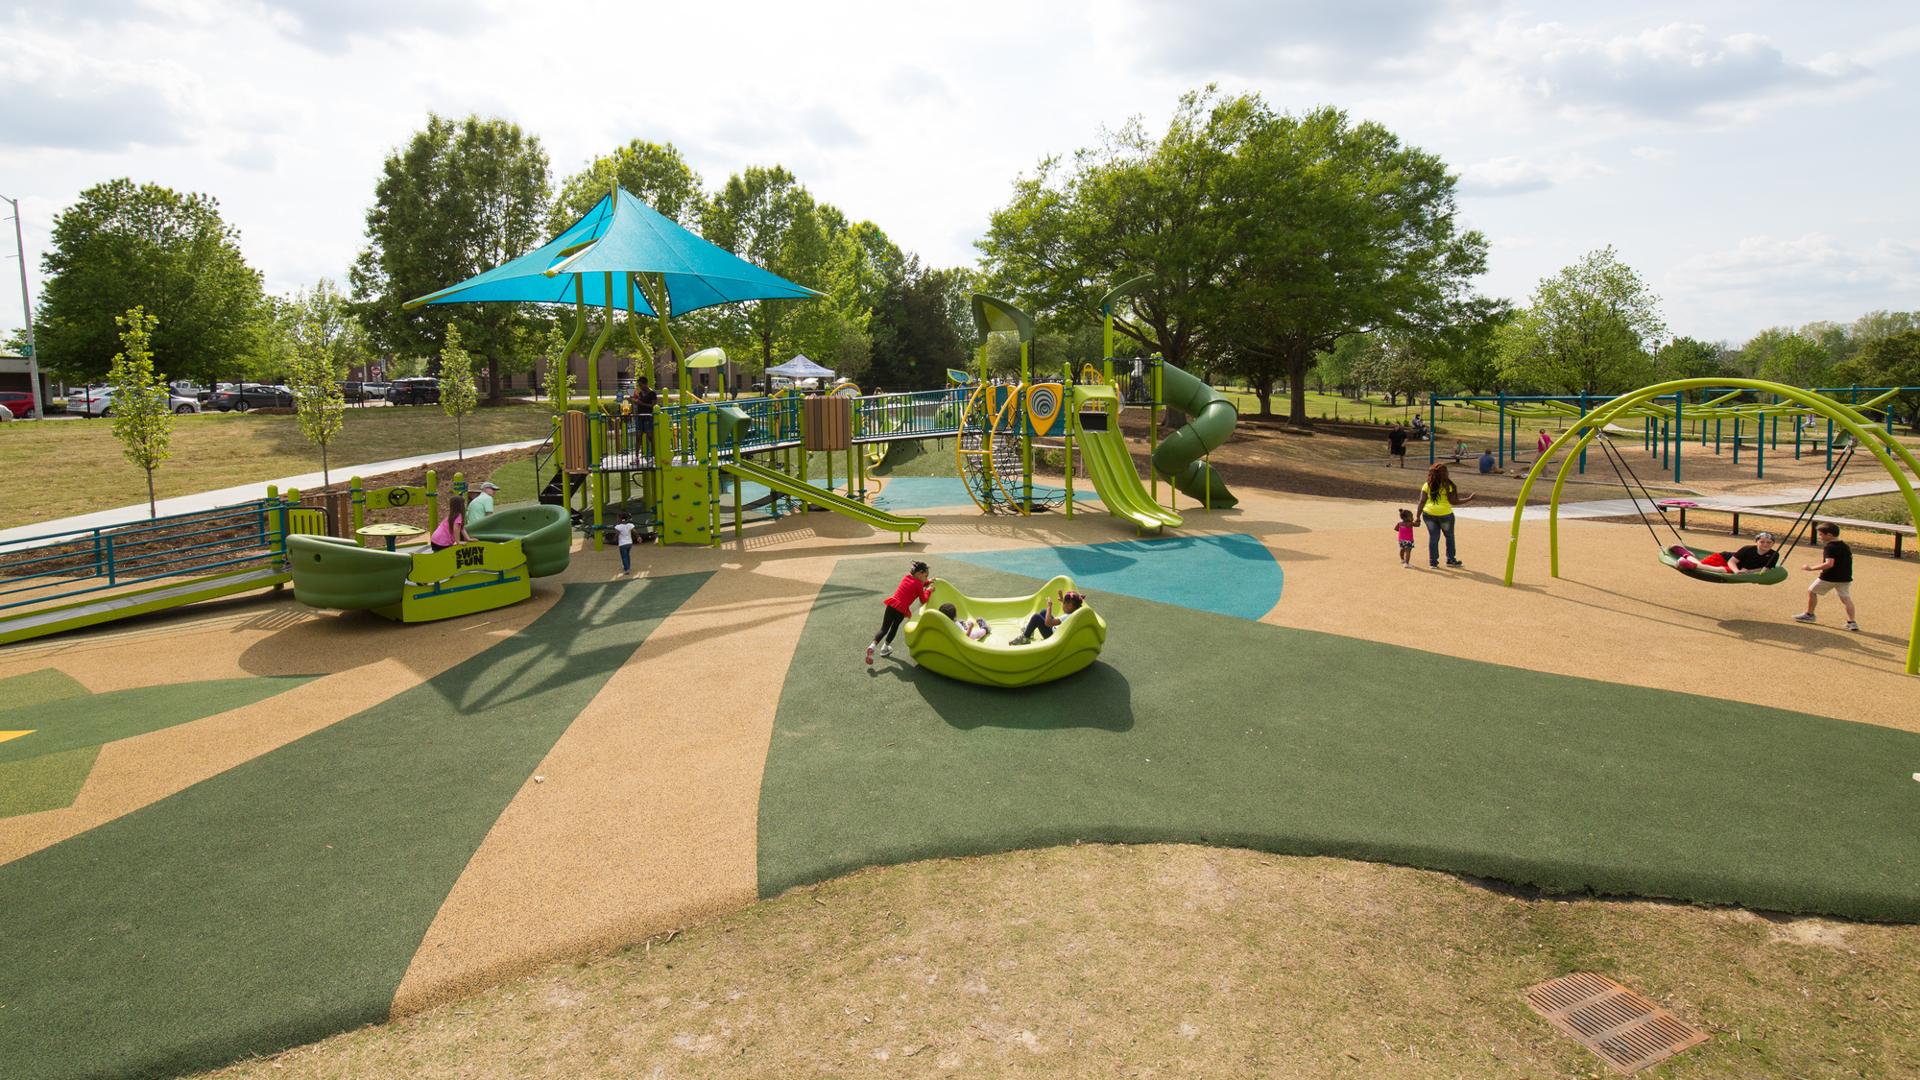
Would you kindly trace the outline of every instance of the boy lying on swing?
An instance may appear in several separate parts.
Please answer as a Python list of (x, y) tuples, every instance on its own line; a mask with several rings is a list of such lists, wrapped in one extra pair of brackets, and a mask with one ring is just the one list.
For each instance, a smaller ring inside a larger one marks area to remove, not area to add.
[(1775, 536), (1770, 532), (1763, 531), (1757, 534), (1753, 544), (1745, 546), (1733, 552), (1716, 552), (1703, 557), (1682, 548), (1676, 551), (1680, 557), (1676, 565), (1684, 569), (1702, 568), (1731, 574), (1754, 573), (1775, 567), (1780, 554), (1775, 550)]

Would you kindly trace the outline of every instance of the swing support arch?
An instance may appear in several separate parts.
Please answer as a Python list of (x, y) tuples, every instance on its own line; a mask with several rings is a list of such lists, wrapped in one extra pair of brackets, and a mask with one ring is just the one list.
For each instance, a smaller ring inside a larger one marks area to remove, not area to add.
[[(1530, 468), (1519, 490), (1512, 517), (1504, 584), (1513, 584), (1523, 514), (1529, 493), (1550, 459), (1559, 458), (1548, 506), (1549, 558), (1550, 576), (1559, 577), (1558, 511), (1570, 464), (1615, 417), (1654, 397), (1697, 390), (1741, 390), (1775, 394), (1827, 419), (1846, 432), (1858, 446), (1867, 449), (1894, 480), (1913, 519), (1920, 522), (1920, 498), (1908, 478), (1908, 469), (1920, 476), (1920, 460), (1875, 423), (1847, 405), (1812, 391), (1764, 380), (1713, 378), (1700, 378), (1669, 381), (1627, 392), (1593, 409), (1568, 428)], [(1920, 674), (1920, 589), (1917, 589), (1905, 665), (1907, 674)]]

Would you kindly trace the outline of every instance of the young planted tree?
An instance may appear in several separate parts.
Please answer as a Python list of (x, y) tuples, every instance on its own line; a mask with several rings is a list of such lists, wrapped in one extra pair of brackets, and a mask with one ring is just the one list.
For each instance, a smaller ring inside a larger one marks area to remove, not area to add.
[(477, 398), (472, 356), (462, 345), (459, 327), (451, 324), (447, 329), (445, 344), (440, 354), (440, 403), (444, 412), (456, 421), (457, 458), (464, 461), (464, 442), (463, 419), (476, 408)]
[(121, 442), (126, 459), (146, 472), (150, 517), (156, 517), (153, 471), (170, 456), (170, 440), (174, 419), (167, 387), (153, 366), (151, 339), (157, 320), (137, 305), (115, 320), (120, 327), (121, 351), (113, 357), (107, 377), (113, 388), (111, 407), (114, 436)]
[(323, 342), (306, 338), (296, 340), (290, 363), (290, 383), (299, 424), (305, 437), (320, 448), (323, 468), (323, 486), (330, 486), (329, 446), (343, 428), (345, 404), (340, 385), (342, 370), (331, 348)]

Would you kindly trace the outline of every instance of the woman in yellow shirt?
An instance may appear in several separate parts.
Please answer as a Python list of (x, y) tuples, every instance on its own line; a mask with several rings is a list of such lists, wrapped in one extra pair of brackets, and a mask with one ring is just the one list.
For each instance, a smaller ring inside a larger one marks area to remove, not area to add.
[(1440, 538), (1444, 535), (1446, 543), (1446, 563), (1450, 568), (1464, 565), (1456, 556), (1454, 505), (1469, 503), (1474, 496), (1470, 494), (1461, 494), (1449, 475), (1447, 464), (1435, 463), (1429, 470), (1420, 491), (1417, 521), (1424, 521), (1427, 529), (1430, 567), (1439, 567)]

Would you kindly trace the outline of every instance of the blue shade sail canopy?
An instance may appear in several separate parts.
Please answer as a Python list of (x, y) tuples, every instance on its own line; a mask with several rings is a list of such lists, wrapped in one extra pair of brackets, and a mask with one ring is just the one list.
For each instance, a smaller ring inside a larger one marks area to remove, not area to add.
[[(749, 263), (687, 230), (623, 190), (617, 189), (543, 246), (456, 285), (406, 303), (408, 309), (426, 304), (505, 302), (584, 304), (652, 315), (657, 314), (638, 288), (628, 289), (628, 274), (659, 274), (664, 282), (671, 317), (726, 303), (766, 299), (805, 299), (823, 295)], [(606, 296), (610, 273), (613, 297)]]

